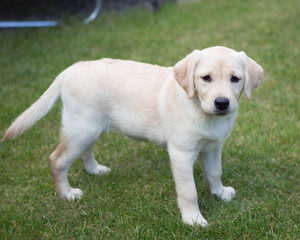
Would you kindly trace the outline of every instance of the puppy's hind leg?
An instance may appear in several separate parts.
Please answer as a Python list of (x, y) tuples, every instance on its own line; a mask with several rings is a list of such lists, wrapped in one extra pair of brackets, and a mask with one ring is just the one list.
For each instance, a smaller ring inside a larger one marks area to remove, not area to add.
[(80, 129), (78, 124), (76, 131), (73, 127), (68, 129), (74, 129), (71, 131), (67, 131), (65, 127), (63, 130), (63, 141), (59, 145), (55, 151), (51, 154), (50, 159), (50, 166), (54, 181), (56, 190), (60, 198), (64, 198), (68, 200), (73, 200), (81, 197), (82, 193), (80, 189), (76, 188), (72, 188), (69, 183), (67, 175), (70, 167), (73, 162), (78, 158), (88, 149), (90, 149), (98, 138), (100, 134), (92, 129)]
[(71, 165), (76, 159), (79, 155), (81, 154), (77, 151), (72, 152), (72, 149), (69, 143), (64, 139), (58, 146), (55, 151), (51, 154), (50, 159), (50, 167), (55, 185), (56, 191), (60, 198), (64, 198), (68, 200), (73, 200), (80, 197), (82, 195), (82, 191), (77, 188), (72, 188), (69, 183), (67, 175), (69, 169)]
[(98, 168), (98, 164), (93, 157), (91, 150), (94, 144), (104, 131), (108, 128), (108, 124), (105, 115), (103, 111), (99, 111), (100, 106), (97, 101), (89, 101), (92, 99), (97, 99), (98, 95), (94, 95), (92, 90), (89, 94), (90, 89), (88, 87), (80, 89), (81, 88), (72, 87), (70, 92), (67, 85), (62, 95), (63, 106), (62, 117), (62, 132), (63, 140), (56, 150), (54, 151), (50, 157), (50, 165), (57, 193), (61, 198), (65, 198), (71, 200), (78, 198), (82, 195), (82, 191), (80, 189), (72, 188), (69, 183), (67, 175), (69, 169), (72, 163), (78, 158), (83, 157), (86, 168), (91, 172), (96, 168)]
[(81, 156), (81, 159), (85, 167), (86, 171), (90, 174), (95, 175), (103, 175), (108, 173), (112, 170), (111, 169), (105, 166), (101, 165), (96, 161), (92, 152), (92, 148), (90, 148), (84, 152)]

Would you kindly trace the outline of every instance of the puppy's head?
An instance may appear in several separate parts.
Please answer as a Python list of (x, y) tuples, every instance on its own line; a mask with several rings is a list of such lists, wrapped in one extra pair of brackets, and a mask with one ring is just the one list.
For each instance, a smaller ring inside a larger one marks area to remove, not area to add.
[(222, 115), (235, 112), (238, 108), (238, 101), (243, 90), (248, 100), (251, 96), (251, 92), (259, 85), (263, 78), (264, 73), (262, 67), (249, 57), (243, 52), (236, 52), (235, 50), (223, 47), (211, 47), (200, 51), (196, 50), (177, 63), (174, 67), (174, 74), (175, 78), (183, 89), (185, 90), (189, 98), (197, 97), (200, 101), (202, 109), (209, 114)]

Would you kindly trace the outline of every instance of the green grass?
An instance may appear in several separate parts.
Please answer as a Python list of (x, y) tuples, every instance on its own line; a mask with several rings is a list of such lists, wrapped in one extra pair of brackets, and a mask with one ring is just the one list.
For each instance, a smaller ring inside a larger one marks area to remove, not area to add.
[(100, 139), (95, 148), (96, 158), (113, 170), (109, 175), (100, 177), (88, 176), (78, 160), (71, 168), (69, 176), (71, 184), (82, 189), (84, 193), (82, 200), (72, 202), (62, 201), (56, 196), (47, 158), (59, 142), (60, 103), (42, 120), (20, 138), (0, 144), (0, 239), (300, 239), (299, 227), (300, 191), (299, 151), (300, 115), (299, 105), (300, 57), (300, 9), (298, 0), (244, 0), (213, 0), (186, 4), (165, 4), (159, 12), (151, 13), (139, 9), (121, 14), (105, 14), (89, 25), (82, 25), (77, 19), (69, 19), (59, 27), (44, 29), (9, 30), (0, 32), (0, 131), (2, 135), (14, 118), (36, 100), (62, 70), (76, 61), (106, 57), (130, 59), (163, 65), (172, 65), (193, 50), (215, 45), (224, 45), (245, 52), (263, 66), (265, 73), (264, 83), (254, 92), (251, 100), (242, 99), (237, 122), (223, 149), (223, 183), (234, 187), (238, 193), (232, 202), (225, 204), (210, 196), (208, 189), (203, 183), (200, 163), (195, 164), (195, 174), (201, 211), (211, 225), (209, 229), (183, 225), (176, 202), (176, 194), (166, 151), (149, 143), (133, 141), (120, 135), (109, 134)]

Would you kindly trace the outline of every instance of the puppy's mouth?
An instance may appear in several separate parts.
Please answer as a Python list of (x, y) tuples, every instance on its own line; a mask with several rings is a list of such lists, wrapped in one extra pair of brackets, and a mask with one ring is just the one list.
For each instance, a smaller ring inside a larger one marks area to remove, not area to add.
[(220, 116), (224, 116), (229, 115), (235, 112), (238, 109), (233, 106), (228, 106), (227, 108), (223, 109), (219, 109), (215, 106), (209, 105), (207, 105), (202, 102), (201, 104), (201, 108), (203, 109), (205, 113), (209, 115)]
[(208, 115), (218, 116), (222, 117), (221, 116), (231, 115), (229, 114), (234, 113), (228, 109), (227, 110), (223, 110), (213, 109), (215, 110), (205, 111)]
[(228, 110), (230, 109), (222, 110), (217, 110), (219, 109), (215, 110), (213, 114), (218, 116), (222, 116), (232, 113)]

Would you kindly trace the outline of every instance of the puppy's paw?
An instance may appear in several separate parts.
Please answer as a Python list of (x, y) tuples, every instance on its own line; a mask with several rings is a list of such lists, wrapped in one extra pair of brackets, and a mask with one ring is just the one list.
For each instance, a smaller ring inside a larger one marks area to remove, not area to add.
[(70, 188), (70, 190), (69, 191), (62, 194), (61, 193), (61, 198), (67, 199), (68, 201), (72, 201), (78, 199), (80, 199), (83, 193), (82, 190), (81, 190), (78, 188)]
[(199, 225), (203, 227), (209, 227), (209, 225), (205, 218), (200, 214), (199, 215), (191, 216), (183, 216), (182, 219), (185, 224), (192, 225)]
[(103, 175), (108, 173), (112, 170), (111, 169), (105, 166), (98, 164), (98, 165), (91, 169), (87, 169), (87, 172), (92, 175)]
[(231, 201), (234, 196), (235, 196), (235, 192), (234, 188), (230, 187), (223, 187), (223, 191), (219, 194), (217, 196), (222, 200), (225, 202)]

